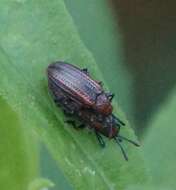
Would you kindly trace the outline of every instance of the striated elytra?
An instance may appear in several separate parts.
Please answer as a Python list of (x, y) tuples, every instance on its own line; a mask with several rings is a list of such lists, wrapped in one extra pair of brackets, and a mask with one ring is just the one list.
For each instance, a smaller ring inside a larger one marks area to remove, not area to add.
[(102, 83), (92, 79), (87, 69), (81, 69), (71, 64), (59, 61), (49, 65), (47, 69), (48, 80), (48, 84), (49, 90), (56, 104), (57, 105), (62, 108), (64, 112), (67, 116), (71, 116), (83, 123), (77, 127), (74, 119), (66, 121), (70, 123), (77, 128), (82, 128), (86, 126), (90, 128), (94, 131), (101, 146), (104, 147), (105, 143), (101, 135), (108, 137), (110, 139), (114, 139), (119, 146), (123, 154), (125, 159), (128, 160), (127, 156), (121, 144), (122, 140), (126, 140), (136, 146), (140, 146), (137, 143), (120, 135), (119, 134), (121, 126), (126, 125), (112, 113), (112, 107), (111, 102), (113, 98), (113, 94), (109, 92), (105, 92), (102, 86)]
[(82, 70), (70, 64), (61, 62), (57, 62), (57, 63), (50, 64), (48, 68), (48, 76), (51, 82), (52, 83), (56, 84), (64, 91), (69, 95), (71, 99), (82, 104), (82, 107), (89, 108), (91, 108), (97, 112), (102, 114), (104, 115), (108, 115), (112, 113), (112, 109), (111, 102), (113, 95), (110, 93), (105, 93), (100, 83), (94, 80), (90, 77), (88, 72), (87, 69), (82, 69)]

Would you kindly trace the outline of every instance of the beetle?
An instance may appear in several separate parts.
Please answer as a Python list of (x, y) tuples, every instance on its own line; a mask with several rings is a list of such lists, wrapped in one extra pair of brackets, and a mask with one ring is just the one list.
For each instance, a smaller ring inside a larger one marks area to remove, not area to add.
[[(131, 140), (120, 135), (119, 134), (121, 126), (126, 125), (112, 113), (108, 115), (103, 114), (92, 106), (84, 106), (82, 99), (79, 97), (74, 98), (76, 93), (70, 92), (69, 87), (69, 81), (68, 79), (72, 79), (71, 83), (72, 88), (78, 90), (80, 94), (82, 89), (84, 93), (84, 85), (80, 84), (87, 84), (91, 78), (89, 76), (88, 81), (82, 80), (81, 75), (83, 71), (71, 65), (71, 67), (77, 70), (75, 74), (72, 70), (67, 68), (65, 73), (65, 68), (70, 65), (62, 62), (60, 63), (57, 62), (48, 66), (47, 70), (48, 76), (48, 84), (50, 91), (57, 106), (59, 106), (63, 109), (64, 113), (68, 116), (72, 116), (81, 122), (81, 125), (77, 126), (76, 125), (74, 120), (68, 120), (67, 122), (72, 124), (74, 127), (81, 128), (87, 126), (94, 131), (98, 140), (100, 145), (103, 147), (106, 145), (102, 137), (102, 135), (110, 139), (114, 139), (118, 145), (119, 145), (126, 161), (128, 158), (121, 144), (121, 140), (125, 140), (136, 146), (140, 146), (137, 143)], [(96, 84), (98, 84), (96, 81), (95, 83), (98, 89), (94, 89), (94, 91), (103, 90)], [(76, 80), (76, 74), (77, 72), (79, 77), (77, 77), (80, 81)], [(67, 71), (70, 75), (67, 80)], [(63, 77), (58, 77), (58, 72), (61, 76)], [(62, 68), (64, 71), (62, 74)], [(83, 74), (83, 79), (85, 79), (84, 76)], [(71, 78), (73, 74), (73, 79)], [(75, 88), (78, 86), (80, 88)]]
[[(62, 89), (68, 97), (79, 105), (79, 108), (83, 107), (86, 108), (90, 108), (103, 115), (108, 115), (112, 113), (112, 107), (111, 102), (114, 96), (112, 93), (108, 92), (104, 92), (101, 82), (92, 79), (89, 74), (87, 68), (81, 69), (77, 67), (68, 63), (67, 63), (59, 61), (54, 63), (53, 63), (48, 66), (47, 70), (49, 82), (49, 87), (51, 91), (55, 91), (55, 87)], [(74, 110), (72, 111), (76, 111), (78, 110)], [(54, 90), (53, 88), (54, 85)]]
[(136, 146), (139, 146), (139, 144), (135, 142), (134, 141), (120, 135), (120, 128), (125, 125), (122, 121), (112, 114), (108, 116), (102, 117), (102, 115), (97, 114), (88, 109), (84, 109), (74, 114), (74, 117), (78, 119), (78, 120), (82, 122), (80, 125), (76, 126), (76, 121), (74, 120), (68, 120), (67, 122), (72, 124), (74, 127), (79, 128), (83, 128), (87, 126), (88, 127), (94, 131), (96, 136), (99, 143), (102, 147), (105, 147), (105, 142), (103, 139), (102, 135), (110, 139), (114, 139), (119, 146), (126, 161), (128, 161), (128, 158), (126, 153), (125, 152), (121, 143), (123, 140), (127, 141), (132, 144)]

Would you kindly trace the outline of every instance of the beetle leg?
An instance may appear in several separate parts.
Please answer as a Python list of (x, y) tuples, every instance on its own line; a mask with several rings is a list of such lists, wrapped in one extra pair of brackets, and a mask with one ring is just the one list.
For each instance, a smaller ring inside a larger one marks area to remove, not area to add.
[(106, 94), (106, 95), (111, 102), (114, 96), (114, 94), (110, 92), (109, 92), (107, 93)]
[(104, 148), (105, 147), (105, 143), (101, 135), (95, 130), (95, 134), (100, 145), (100, 146)]
[(116, 142), (119, 146), (124, 157), (126, 161), (128, 161), (128, 157), (127, 156), (124, 149), (123, 148), (120, 142), (122, 141), (118, 141), (120, 140), (116, 137), (114, 137), (114, 138)]
[(65, 122), (72, 125), (75, 129), (81, 129), (85, 128), (85, 124), (76, 125), (76, 122), (73, 120), (66, 120)]
[(83, 68), (82, 70), (84, 73), (88, 75), (89, 73), (87, 68)]
[(119, 124), (123, 126), (125, 126), (125, 123), (120, 120), (119, 118), (114, 115), (112, 115), (114, 119), (115, 119), (117, 124)]

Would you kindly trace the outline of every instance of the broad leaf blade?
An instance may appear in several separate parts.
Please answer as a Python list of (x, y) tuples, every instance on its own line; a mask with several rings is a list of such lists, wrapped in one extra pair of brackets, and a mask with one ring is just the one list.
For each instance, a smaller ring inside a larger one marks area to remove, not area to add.
[[(146, 179), (145, 170), (139, 149), (133, 147), (124, 143), (124, 146), (130, 158), (130, 162), (125, 162), (117, 145), (113, 142), (107, 142), (107, 148), (102, 150), (97, 143), (95, 136), (85, 131), (76, 131), (64, 123), (64, 118), (62, 112), (55, 107), (51, 102), (51, 98), (48, 94), (45, 70), (49, 63), (57, 59), (67, 61), (80, 66), (87, 66), (92, 74), (99, 79), (103, 79), (91, 55), (84, 46), (80, 40), (72, 21), (65, 8), (64, 4), (61, 0), (45, 1), (40, 0), (36, 1), (1, 1), (0, 14), (1, 31), (0, 40), (1, 49), (0, 54), (1, 72), (1, 93), (18, 113), (22, 120), (30, 125), (30, 129), (35, 131), (49, 150), (72, 185), (77, 189), (112, 189), (123, 188), (138, 183), (143, 183)], [(124, 135), (134, 138), (133, 132), (127, 127), (121, 130)], [(116, 104), (117, 113), (124, 119), (124, 116)]]
[(19, 120), (16, 114), (4, 100), (0, 96), (0, 154), (0, 185), (1, 189), (6, 190), (20, 190), (27, 189), (29, 185), (39, 174), (38, 150), (35, 145), (37, 144), (33, 135), (33, 143), (30, 142), (31, 131), (26, 131), (22, 124)]

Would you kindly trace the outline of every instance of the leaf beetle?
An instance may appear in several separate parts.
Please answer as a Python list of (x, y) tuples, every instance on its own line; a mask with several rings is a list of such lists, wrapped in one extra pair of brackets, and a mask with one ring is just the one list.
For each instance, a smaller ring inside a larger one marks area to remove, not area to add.
[(112, 107), (111, 102), (113, 97), (113, 93), (105, 93), (100, 83), (92, 79), (89, 75), (87, 69), (80, 69), (70, 64), (63, 62), (56, 62), (49, 65), (47, 69), (48, 81), (48, 86), (53, 98), (55, 103), (62, 108), (64, 112), (67, 116), (71, 116), (75, 118), (81, 122), (82, 125), (76, 126), (75, 120), (72, 119), (67, 121), (67, 122), (72, 124), (75, 128), (82, 128), (87, 126), (94, 131), (98, 140), (100, 145), (104, 148), (105, 144), (102, 135), (110, 139), (114, 139), (119, 146), (125, 159), (125, 160), (129, 160), (121, 144), (122, 140), (128, 141), (129, 142), (136, 146), (139, 146), (139, 144), (127, 138), (120, 135), (119, 134), (121, 126), (126, 125), (112, 113)]

